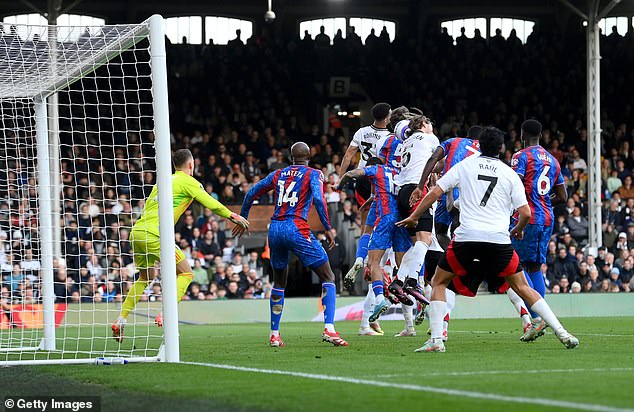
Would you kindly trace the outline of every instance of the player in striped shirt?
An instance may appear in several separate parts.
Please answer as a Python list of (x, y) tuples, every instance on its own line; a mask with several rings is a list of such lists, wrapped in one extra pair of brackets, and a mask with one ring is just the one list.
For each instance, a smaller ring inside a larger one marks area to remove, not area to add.
[(390, 304), (385, 300), (384, 293), (383, 275), (380, 263), (385, 251), (391, 247), (395, 253), (399, 261), (412, 244), (407, 231), (402, 228), (396, 228), (395, 223), (400, 220), (398, 205), (398, 198), (395, 194), (394, 178), (398, 175), (397, 169), (384, 165), (381, 159), (375, 157), (368, 160), (366, 167), (348, 172), (342, 176), (339, 186), (339, 191), (351, 179), (366, 176), (373, 185), (375, 195), (374, 202), (376, 203), (377, 217), (368, 247), (368, 261), (370, 269), (372, 288), (375, 298), (375, 303), (373, 312), (369, 319), (370, 323), (376, 321), (380, 315), (389, 309)]
[[(279, 335), (279, 327), (284, 305), (284, 294), (288, 276), (288, 268), (290, 251), (297, 256), (303, 265), (313, 270), (322, 281), (322, 304), (324, 308), (324, 321), (325, 325), (322, 340), (338, 346), (348, 346), (347, 342), (341, 338), (334, 328), (336, 293), (333, 273), (325, 250), (311, 232), (307, 219), (311, 204), (314, 204), (325, 232), (330, 248), (334, 247), (335, 235), (330, 223), (323, 190), (324, 178), (321, 171), (308, 167), (310, 152), (309, 146), (301, 141), (290, 147), (293, 165), (273, 172), (250, 189), (246, 195), (242, 205), (241, 216), (247, 219), (254, 200), (265, 193), (274, 190), (275, 208), (269, 228), (268, 237), (271, 264), (274, 272), (274, 280), (270, 300), (271, 327), (269, 343), (274, 347), (285, 346)], [(239, 236), (243, 234), (245, 229), (235, 227), (233, 234)]]
[[(544, 298), (546, 288), (544, 279), (540, 269), (542, 264), (546, 262), (547, 251), (554, 224), (553, 204), (566, 203), (567, 195), (563, 177), (561, 173), (559, 162), (539, 144), (542, 130), (542, 126), (540, 122), (531, 119), (523, 122), (521, 126), (521, 139), (527, 147), (513, 155), (511, 165), (523, 182), (531, 213), (531, 219), (525, 230), (523, 239), (513, 239), (512, 243), (525, 269), (525, 273), (529, 284)], [(543, 335), (546, 323), (531, 310), (532, 324), (524, 328), (524, 334), (521, 338), (522, 341), (532, 341)], [(513, 224), (518, 220), (515, 216)]]

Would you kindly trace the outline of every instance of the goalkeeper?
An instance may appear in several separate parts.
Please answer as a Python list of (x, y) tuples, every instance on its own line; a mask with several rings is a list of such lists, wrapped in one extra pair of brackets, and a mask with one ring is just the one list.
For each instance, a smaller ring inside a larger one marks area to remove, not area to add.
[[(154, 265), (160, 258), (159, 215), (158, 206), (158, 187), (154, 185), (140, 218), (134, 225), (131, 231), (130, 239), (134, 254), (134, 260), (139, 276), (129, 291), (122, 305), (120, 315), (111, 327), (114, 339), (121, 343), (124, 337), (123, 331), (129, 314), (134, 308), (141, 297), (150, 280), (154, 278)], [(200, 183), (192, 176), (194, 168), (193, 154), (187, 149), (180, 149), (173, 154), (173, 162), (176, 171), (172, 177), (174, 217), (175, 223), (195, 199), (218, 216), (228, 219), (245, 229), (249, 227), (249, 222), (241, 216), (232, 212), (208, 194)], [(176, 264), (178, 299), (179, 303), (193, 279), (193, 272), (182, 251), (176, 245)], [(156, 319), (157, 325), (162, 326), (162, 317), (159, 313)]]

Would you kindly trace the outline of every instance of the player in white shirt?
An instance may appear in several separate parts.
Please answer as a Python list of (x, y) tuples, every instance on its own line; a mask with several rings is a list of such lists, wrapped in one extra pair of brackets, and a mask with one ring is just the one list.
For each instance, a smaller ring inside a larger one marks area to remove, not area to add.
[[(399, 188), (398, 194), (399, 200), (399, 212), (402, 217), (410, 216), (413, 209), (409, 203), (410, 196), (417, 187), (421, 175), (428, 160), (439, 145), (439, 140), (433, 133), (433, 128), (430, 120), (422, 114), (409, 119), (409, 125), (405, 130), (401, 126), (402, 122), (396, 125), (395, 130), (404, 130), (403, 142), (399, 146), (401, 168), (399, 174), (395, 179), (395, 183)], [(406, 290), (410, 295), (415, 289), (412, 284), (416, 282), (427, 252), (432, 243), (433, 218), (430, 212), (426, 211), (418, 220), (416, 225), (408, 230), (414, 245), (404, 256), (398, 270), (399, 278), (390, 284), (388, 289), (390, 293), (397, 297), (402, 303), (411, 302), (407, 297)], [(416, 299), (420, 302), (426, 301), (422, 295), (422, 299)], [(408, 309), (403, 307), (404, 312)]]
[[(521, 239), (531, 214), (521, 180), (514, 171), (500, 160), (499, 156), (504, 144), (503, 132), (493, 127), (483, 128), (480, 138), (481, 156), (468, 158), (457, 164), (437, 182), (437, 186), (428, 193), (409, 218), (396, 224), (400, 226), (411, 227), (416, 225), (419, 219), (443, 193), (454, 188), (460, 189), (460, 224), (445, 256), (441, 258), (432, 280), (432, 299), (430, 307), (431, 338), (417, 352), (445, 352), (445, 347), (442, 340), (443, 318), (446, 313), (446, 288), (452, 280), (457, 284), (470, 285), (473, 279), (479, 275), (477, 264), (487, 268), (488, 279), (504, 278), (515, 292), (537, 313), (546, 321), (566, 348), (575, 348), (580, 342), (563, 327), (544, 299), (528, 285), (517, 254), (511, 244), (510, 236)], [(508, 232), (508, 220), (515, 209), (519, 212), (519, 222)]]
[[(374, 120), (373, 124), (359, 129), (354, 135), (344, 155), (338, 175), (342, 176), (346, 173), (356, 154), (360, 151), (360, 157), (357, 168), (363, 168), (369, 158), (376, 157), (375, 147), (378, 140), (390, 134), (387, 127), (390, 122), (391, 112), (391, 106), (387, 103), (377, 103), (372, 108), (372, 113)], [(365, 225), (362, 235), (358, 243), (355, 262), (353, 266), (344, 278), (344, 284), (347, 289), (352, 290), (355, 281), (363, 271), (365, 259), (368, 253), (368, 244), (376, 218), (376, 208), (372, 206), (369, 211), (361, 210), (361, 220)], [(355, 189), (355, 197), (360, 207), (371, 197), (371, 185), (367, 177), (356, 178)]]

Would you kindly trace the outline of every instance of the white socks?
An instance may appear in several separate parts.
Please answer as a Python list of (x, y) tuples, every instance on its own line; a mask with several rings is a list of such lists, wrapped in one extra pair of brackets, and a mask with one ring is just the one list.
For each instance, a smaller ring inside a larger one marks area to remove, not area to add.
[(402, 303), (401, 302), (401, 307), (407, 330), (414, 329), (414, 319), (413, 321), (414, 316), (413, 313), (414, 309), (414, 305), (409, 305), (409, 306)]
[(531, 322), (530, 316), (524, 302), (521, 298), (513, 289), (509, 288), (506, 293), (509, 299), (514, 306), (516, 310), (520, 316), (523, 324), (524, 325), (530, 324)]
[(336, 332), (334, 326), (334, 324), (330, 323), (326, 323), (324, 326), (327, 331), (331, 333), (335, 333)]
[(369, 328), (369, 318), (373, 311), (374, 307), (374, 293), (372, 289), (373, 288), (369, 288), (366, 296), (364, 300), (363, 311), (361, 323), (361, 328)]
[(443, 320), (447, 312), (447, 304), (445, 301), (435, 300), (430, 302), (430, 318), (431, 336), (432, 340), (442, 340), (443, 324)]
[(421, 241), (417, 241), (412, 248), (409, 249), (404, 256), (398, 275), (399, 279), (403, 280), (407, 277), (418, 277), (420, 271), (424, 262), (426, 254), (430, 246)]
[(424, 288), (424, 295), (431, 303), (432, 289), (431, 285), (425, 285)]
[(550, 326), (558, 337), (562, 334), (567, 332), (561, 324), (549, 306), (543, 298), (540, 298), (536, 303), (531, 306), (531, 309), (535, 312), (540, 315), (543, 320)]

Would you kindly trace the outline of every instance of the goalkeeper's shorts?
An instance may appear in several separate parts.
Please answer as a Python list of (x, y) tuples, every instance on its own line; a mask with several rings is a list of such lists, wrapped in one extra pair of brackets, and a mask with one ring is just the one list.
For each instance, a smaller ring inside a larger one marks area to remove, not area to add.
[[(130, 241), (133, 249), (134, 257), (134, 261), (137, 269), (143, 269), (154, 268), (155, 262), (160, 261), (160, 241), (159, 237), (145, 231), (138, 231), (132, 230), (130, 236)], [(185, 260), (185, 255), (177, 245), (175, 245), (176, 249), (175, 256), (177, 264), (184, 260)]]

